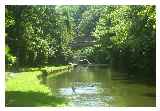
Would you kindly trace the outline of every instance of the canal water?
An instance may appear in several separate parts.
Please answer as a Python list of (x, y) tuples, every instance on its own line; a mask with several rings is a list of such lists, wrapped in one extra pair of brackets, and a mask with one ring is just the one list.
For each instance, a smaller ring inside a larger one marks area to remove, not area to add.
[(119, 107), (123, 106), (124, 107), (130, 106), (131, 107), (137, 106), (146, 107), (144, 106), (155, 107), (156, 105), (156, 89), (154, 84), (149, 79), (144, 77), (142, 78), (138, 78), (130, 74), (125, 73), (116, 71), (110, 68), (94, 67), (77, 67), (77, 68), (69, 72), (65, 72), (64, 74), (54, 77), (50, 76), (47, 79), (47, 84), (48, 86), (57, 97), (63, 97), (67, 99), (68, 101), (68, 106), (74, 106), (79, 107), (83, 106), (92, 107)]

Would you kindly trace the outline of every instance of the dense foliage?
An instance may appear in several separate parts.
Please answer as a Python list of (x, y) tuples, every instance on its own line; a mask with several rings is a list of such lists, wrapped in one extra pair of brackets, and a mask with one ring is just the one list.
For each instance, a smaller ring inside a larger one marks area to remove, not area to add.
[[(71, 61), (75, 61), (75, 59), (87, 58), (93, 63), (102, 63), (107, 64), (109, 63), (118, 68), (123, 68), (129, 71), (135, 70), (141, 72), (150, 74), (155, 72), (155, 65), (156, 23), (156, 15), (155, 6), (6, 6), (6, 48), (10, 49), (10, 51), (6, 51), (6, 64), (8, 67), (8, 63), (15, 64), (21, 66), (39, 66), (53, 64), (66, 64)], [(71, 44), (75, 42), (77, 44), (82, 41), (96, 41), (96, 44), (92, 45), (89, 47), (72, 47)], [(11, 58), (15, 60), (11, 60)]]
[(101, 44), (99, 50), (102, 50), (106, 56), (109, 54), (104, 52), (108, 51), (109, 53), (113, 64), (118, 65), (123, 67), (123, 66), (130, 71), (134, 70), (143, 72), (145, 71), (150, 73), (154, 71), (155, 71), (155, 39), (156, 35), (155, 22), (156, 20), (155, 15), (156, 15), (154, 6), (117, 6), (113, 7), (107, 7), (102, 14), (96, 27), (96, 31), (94, 32), (93, 33), (96, 38), (99, 42)]
[(33, 66), (49, 64), (62, 64), (66, 63), (69, 59), (71, 55), (71, 50), (68, 44), (71, 41), (74, 34), (72, 27), (71, 21), (69, 17), (67, 9), (65, 9), (61, 11), (57, 9), (55, 9), (55, 6), (7, 6), (6, 9), (6, 31), (7, 35), (6, 44), (12, 49), (12, 53), (16, 56), (19, 63), (19, 65), (26, 66), (26, 65)]

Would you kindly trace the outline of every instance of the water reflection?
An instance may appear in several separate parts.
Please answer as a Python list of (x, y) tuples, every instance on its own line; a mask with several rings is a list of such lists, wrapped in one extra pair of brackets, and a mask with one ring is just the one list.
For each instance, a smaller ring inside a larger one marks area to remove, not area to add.
[[(48, 77), (47, 81), (47, 85), (51, 88), (52, 92), (58, 96), (67, 98), (70, 102), (69, 101), (69, 106), (155, 106), (155, 85), (148, 85), (149, 80), (148, 82), (146, 78), (142, 79), (143, 82), (136, 82), (137, 79), (136, 79), (125, 73), (121, 73), (114, 70), (110, 68), (106, 68), (86, 67), (82, 67), (77, 69), (70, 72), (66, 72), (62, 75), (60, 75), (56, 77)], [(73, 91), (73, 88), (75, 88), (75, 91)], [(138, 102), (136, 101), (139, 100)]]

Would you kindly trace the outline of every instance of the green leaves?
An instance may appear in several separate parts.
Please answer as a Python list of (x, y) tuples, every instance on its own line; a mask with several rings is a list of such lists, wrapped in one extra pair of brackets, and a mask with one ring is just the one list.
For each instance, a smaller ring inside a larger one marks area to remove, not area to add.
[[(12, 53), (19, 59), (17, 59), (22, 65), (24, 64), (34, 66), (38, 65), (53, 64), (65, 64), (73, 59), (76, 54), (81, 57), (85, 57), (97, 63), (109, 63), (109, 60), (118, 64), (123, 61), (124, 66), (133, 68), (134, 67), (141, 69), (143, 64), (147, 64), (143, 69), (147, 69), (147, 65), (151, 64), (150, 66), (154, 64), (150, 58), (154, 58), (155, 41), (156, 29), (156, 15), (155, 6), (131, 6), (6, 6), (6, 43), (11, 49), (10, 53)], [(88, 48), (83, 48), (76, 51), (71, 48), (71, 43), (74, 42), (76, 43), (85, 41), (92, 41), (96, 41), (97, 44)]]
[(10, 49), (6, 44), (5, 49), (5, 61), (6, 69), (9, 69), (13, 68), (13, 67), (16, 63), (17, 61), (15, 60), (17, 60), (15, 56), (14, 56), (10, 53)]
[[(64, 49), (70, 50), (68, 46), (69, 42), (72, 40), (74, 33), (72, 30), (72, 28), (70, 16), (68, 11), (67, 11), (65, 7), (62, 11), (58, 12), (56, 6), (7, 6), (6, 9), (6, 24), (7, 32), (6, 32), (8, 36), (7, 39), (7, 45), (8, 43), (10, 48), (11, 47), (12, 52), (18, 57), (20, 61), (18, 62), (21, 64), (28, 64), (36, 66), (37, 65), (43, 65), (47, 63), (48, 63), (50, 57), (52, 60), (56, 59), (57, 54), (65, 56), (65, 53), (64, 53), (59, 50)], [(13, 37), (17, 38), (17, 42), (16, 40), (15, 43), (9, 40), (13, 38)], [(12, 24), (13, 25), (15, 26), (11, 29)], [(65, 60), (66, 59), (62, 60), (64, 62)], [(56, 8), (57, 10), (54, 9)]]
[[(148, 73), (152, 71), (154, 70), (154, 65), (155, 61), (153, 61), (153, 58), (155, 58), (155, 28), (155, 24), (156, 20), (155, 15), (156, 15), (155, 6), (106, 6), (102, 12), (99, 19), (98, 23), (97, 23), (95, 31), (92, 32), (93, 36), (95, 37), (97, 41), (99, 41), (100, 46), (97, 50), (103, 50), (103, 55), (108, 56), (108, 54), (111, 55), (112, 61), (113, 63), (118, 64), (122, 64), (131, 70), (135, 68), (138, 70), (145, 70), (147, 69)], [(149, 72), (148, 67), (151, 67)], [(108, 51), (110, 52), (108, 53), (104, 53)], [(143, 64), (148, 64), (148, 66), (147, 65)], [(100, 58), (102, 57), (101, 55)], [(96, 49), (95, 52), (96, 53)]]

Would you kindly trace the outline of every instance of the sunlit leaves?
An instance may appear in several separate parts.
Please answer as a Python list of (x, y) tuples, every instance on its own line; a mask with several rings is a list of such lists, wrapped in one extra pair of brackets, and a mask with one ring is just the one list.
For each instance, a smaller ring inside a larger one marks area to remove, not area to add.
[(142, 6), (138, 5), (136, 6), (20, 6), (22, 7), (17, 6), (6, 8), (6, 28), (7, 42), (11, 48), (12, 53), (22, 60), (20, 61), (26, 60), (22, 63), (26, 62), (31, 61), (31, 65), (35, 64), (40, 65), (51, 63), (51, 64), (58, 63), (56, 64), (66, 63), (71, 60), (74, 55), (73, 51), (70, 45), (74, 40), (78, 42), (85, 41), (91, 41), (95, 40), (97, 44), (89, 48), (84, 49), (80, 49), (77, 51), (78, 55), (89, 58), (94, 61), (94, 59), (99, 63), (108, 63), (109, 59), (107, 58), (112, 58), (117, 62), (120, 57), (124, 62), (124, 64), (130, 64), (137, 67), (141, 67), (144, 63), (148, 64), (145, 67), (153, 62), (149, 58), (153, 57), (153, 53), (155, 48), (156, 22), (156, 15), (155, 6)]

